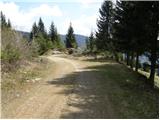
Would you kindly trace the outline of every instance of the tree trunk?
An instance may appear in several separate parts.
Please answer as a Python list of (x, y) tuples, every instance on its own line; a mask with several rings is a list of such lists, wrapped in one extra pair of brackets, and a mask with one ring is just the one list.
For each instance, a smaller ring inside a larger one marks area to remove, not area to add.
[(152, 50), (151, 53), (151, 64), (150, 71), (151, 69), (150, 73), (150, 77), (149, 78), (151, 86), (154, 87), (154, 78), (155, 74), (156, 62), (156, 57), (157, 59), (156, 54), (156, 50)]
[(134, 56), (134, 52), (131, 53), (131, 55), (130, 66), (133, 70), (133, 62)]
[(129, 65), (129, 52), (127, 52), (127, 65)]
[(139, 66), (139, 53), (137, 51), (136, 56), (136, 66), (135, 70), (137, 73)]

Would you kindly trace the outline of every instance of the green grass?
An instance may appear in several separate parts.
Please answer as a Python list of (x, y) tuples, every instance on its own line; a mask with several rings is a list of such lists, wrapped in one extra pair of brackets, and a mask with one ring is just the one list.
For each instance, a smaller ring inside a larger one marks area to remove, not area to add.
[(101, 81), (100, 79), (103, 94), (105, 95), (105, 94), (109, 95), (109, 98), (112, 103), (115, 110), (118, 114), (118, 118), (158, 118), (159, 112), (159, 100), (158, 90), (154, 90), (152, 89), (145, 83), (146, 77), (143, 76), (135, 72), (123, 65), (114, 63), (116, 64), (106, 64), (105, 66), (95, 67), (96, 68), (93, 68), (98, 70), (99, 74), (101, 74)]

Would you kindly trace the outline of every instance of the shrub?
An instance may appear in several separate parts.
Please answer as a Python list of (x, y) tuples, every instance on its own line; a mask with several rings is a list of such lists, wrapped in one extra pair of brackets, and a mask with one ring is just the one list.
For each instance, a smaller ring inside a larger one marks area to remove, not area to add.
[(2, 71), (5, 70), (11, 70), (11, 69), (16, 67), (20, 61), (32, 58), (35, 54), (35, 50), (33, 50), (33, 46), (29, 44), (29, 42), (23, 38), (21, 34), (13, 30), (7, 28), (3, 28), (1, 31), (1, 59), (2, 67)]

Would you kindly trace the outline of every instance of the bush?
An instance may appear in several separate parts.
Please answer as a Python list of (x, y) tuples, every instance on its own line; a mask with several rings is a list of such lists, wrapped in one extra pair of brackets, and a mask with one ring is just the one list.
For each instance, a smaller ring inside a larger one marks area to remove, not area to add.
[(3, 61), (7, 61), (5, 62), (11, 63), (16, 61), (20, 59), (20, 53), (18, 49), (17, 48), (13, 48), (10, 44), (8, 44), (5, 49), (6, 50), (2, 50), (1, 53), (1, 60)]
[(32, 58), (33, 55), (34, 57), (35, 51), (34, 49), (33, 51), (33, 47), (32, 45), (28, 43), (28, 41), (23, 38), (21, 34), (16, 32), (16, 31), (6, 28), (3, 28), (1, 32), (1, 59), (2, 67), (2, 71), (6, 69), (7, 70), (11, 70), (11, 69), (16, 67), (20, 61)]
[(48, 51), (48, 49), (53, 48), (53, 46), (51, 42), (45, 38), (44, 39), (43, 35), (39, 35), (34, 39), (32, 40), (35, 41), (35, 42), (37, 45), (39, 55), (41, 55)]

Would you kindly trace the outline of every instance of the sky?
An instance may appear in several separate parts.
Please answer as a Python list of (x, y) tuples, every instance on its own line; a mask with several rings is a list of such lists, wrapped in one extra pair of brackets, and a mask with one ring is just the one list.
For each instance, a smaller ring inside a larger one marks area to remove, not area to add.
[(34, 22), (38, 23), (40, 17), (41, 17), (45, 25), (47, 32), (49, 29), (49, 27), (52, 21), (53, 21), (57, 29), (60, 34), (66, 34), (70, 23), (71, 21), (74, 31), (74, 33), (88, 36), (89, 35), (91, 31), (95, 31), (96, 29), (96, 22), (99, 15), (99, 7), (100, 9), (102, 2), (103, 4), (103, 0), (33, 0), (1, 0), (0, 3), (0, 12), (1, 10), (8, 20), (9, 17), (13, 27), (17, 30), (25, 31), (30, 32), (33, 24)]

